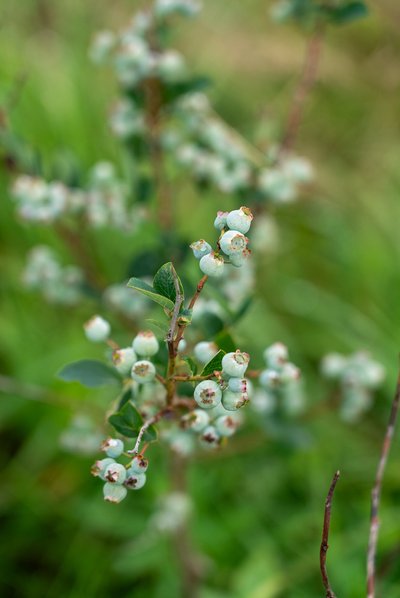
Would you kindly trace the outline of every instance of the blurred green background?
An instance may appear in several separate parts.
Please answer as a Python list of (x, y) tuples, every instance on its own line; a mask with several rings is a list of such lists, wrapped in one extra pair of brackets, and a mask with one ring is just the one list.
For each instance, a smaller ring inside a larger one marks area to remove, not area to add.
[[(394, 0), (371, 4), (369, 18), (340, 29), (328, 30), (318, 82), (308, 106), (295, 149), (314, 162), (317, 182), (297, 205), (277, 210), (279, 241), (276, 251), (257, 263), (257, 299), (241, 324), (237, 337), (255, 353), (277, 339), (288, 343), (294, 360), (304, 371), (309, 411), (297, 423), (305, 440), (295, 447), (247, 428), (225, 452), (197, 457), (189, 466), (188, 485), (195, 505), (189, 527), (193, 544), (206, 562), (201, 598), (307, 598), (323, 596), (318, 561), (324, 499), (334, 470), (342, 471), (335, 498), (328, 563), (332, 584), (339, 597), (354, 598), (364, 595), (370, 491), (395, 383), (400, 343), (399, 203), (400, 47), (400, 5)], [(72, 259), (51, 230), (17, 223), (7, 193), (10, 178), (1, 172), (0, 257), (1, 261), (0, 372), (21, 381), (49, 388), (48, 402), (29, 400), (3, 387), (0, 397), (1, 462), (0, 511), (1, 533), (0, 563), (2, 596), (35, 597), (180, 596), (182, 575), (176, 550), (167, 535), (148, 533), (148, 523), (160, 496), (169, 491), (171, 474), (160, 446), (152, 448), (152, 469), (147, 486), (116, 508), (102, 502), (98, 484), (88, 473), (92, 459), (64, 453), (58, 440), (76, 407), (101, 414), (110, 399), (109, 390), (90, 391), (60, 383), (53, 375), (66, 362), (85, 357), (102, 357), (102, 350), (84, 341), (81, 325), (92, 314), (87, 304), (73, 310), (45, 304), (41, 298), (23, 290), (20, 279), (27, 251), (33, 244), (48, 242), (59, 248), (68, 264)], [(3, 99), (19, 75), (26, 75), (26, 83), (10, 118), (13, 130), (42, 152), (44, 162), (73, 153), (85, 168), (104, 158), (126, 168), (122, 148), (109, 132), (105, 116), (118, 91), (108, 70), (95, 68), (86, 57), (91, 35), (99, 29), (120, 27), (143, 2), (85, 0), (2, 2), (0, 14), (1, 92)], [(306, 37), (293, 27), (273, 24), (267, 16), (271, 4), (263, 0), (205, 0), (205, 9), (197, 20), (178, 24), (175, 45), (186, 54), (195, 71), (211, 75), (215, 83), (212, 96), (219, 112), (245, 135), (256, 133), (260, 114), (267, 112), (273, 119), (283, 123), (302, 62)], [(371, 411), (355, 426), (343, 423), (327, 398), (331, 390), (318, 374), (319, 360), (328, 351), (350, 352), (363, 348), (387, 367), (387, 380)], [(385, 478), (378, 560), (380, 597), (400, 598), (400, 442), (396, 438)], [(200, 198), (186, 188), (176, 190), (175, 213), (179, 233), (190, 239), (211, 235), (214, 212), (231, 204), (216, 194)], [(124, 258), (142, 244), (152, 228), (145, 228), (140, 238), (121, 238), (114, 232), (93, 233), (91, 240), (99, 265), (113, 282), (125, 278)], [(197, 219), (187, 218), (195, 208)]]

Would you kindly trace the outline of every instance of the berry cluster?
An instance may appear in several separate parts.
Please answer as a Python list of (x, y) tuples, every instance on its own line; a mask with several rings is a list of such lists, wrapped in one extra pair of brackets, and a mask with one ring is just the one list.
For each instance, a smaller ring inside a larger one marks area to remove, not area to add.
[(96, 461), (92, 467), (91, 471), (94, 476), (99, 478), (105, 482), (103, 489), (104, 499), (109, 502), (118, 503), (122, 501), (127, 495), (127, 490), (137, 490), (143, 487), (146, 482), (146, 473), (148, 466), (148, 460), (141, 454), (136, 455), (131, 459), (127, 465), (123, 465), (115, 460), (124, 454), (124, 443), (119, 439), (109, 438), (102, 443), (102, 450), (106, 453), (107, 458)]
[(373, 391), (377, 389), (383, 382), (385, 375), (385, 371), (382, 365), (371, 358), (367, 353), (361, 352), (357, 352), (349, 356), (336, 353), (327, 354), (322, 361), (321, 366), (322, 374), (328, 379), (339, 382), (343, 400), (340, 409), (340, 413), (343, 419), (350, 422), (358, 420), (361, 415), (370, 407), (372, 403)]
[(217, 216), (214, 223), (215, 228), (221, 232), (218, 244), (218, 251), (213, 251), (210, 244), (203, 240), (200, 240), (191, 244), (192, 249), (195, 257), (200, 260), (200, 268), (205, 275), (212, 277), (221, 277), (224, 272), (224, 266), (226, 262), (236, 267), (240, 267), (244, 265), (248, 259), (251, 253), (248, 247), (248, 240), (245, 234), (249, 231), (253, 217), (251, 211), (246, 207), (241, 207), (240, 209), (229, 212), (218, 212)]

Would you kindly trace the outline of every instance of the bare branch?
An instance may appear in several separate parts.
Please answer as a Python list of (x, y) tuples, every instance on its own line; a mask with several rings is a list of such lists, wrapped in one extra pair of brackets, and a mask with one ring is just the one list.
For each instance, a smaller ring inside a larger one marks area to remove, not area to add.
[(140, 445), (142, 441), (143, 437), (145, 433), (148, 428), (156, 423), (163, 417), (171, 412), (171, 410), (167, 408), (162, 410), (152, 417), (147, 420), (142, 426), (139, 431), (139, 433), (135, 445), (133, 449), (127, 451), (128, 454), (133, 454), (135, 455), (139, 453)]
[(326, 563), (326, 558), (329, 545), (328, 543), (330, 526), (332, 501), (335, 488), (340, 475), (340, 471), (337, 471), (334, 476), (330, 486), (328, 494), (325, 503), (324, 521), (323, 526), (322, 539), (320, 549), (320, 567), (323, 584), (326, 591), (326, 598), (335, 598), (335, 595), (330, 585), (327, 572)]
[(173, 350), (173, 343), (178, 317), (183, 300), (183, 296), (181, 290), (178, 277), (174, 267), (172, 267), (172, 272), (174, 280), (175, 292), (176, 297), (175, 300), (175, 304), (171, 321), (170, 327), (166, 338), (168, 345), (172, 345)]
[(400, 403), (400, 373), (399, 373), (396, 390), (386, 431), (382, 447), (381, 454), (377, 469), (375, 483), (371, 495), (371, 507), (370, 528), (367, 558), (367, 598), (375, 598), (376, 556), (379, 527), (379, 518), (378, 516), (383, 477), (395, 429), (396, 421)]

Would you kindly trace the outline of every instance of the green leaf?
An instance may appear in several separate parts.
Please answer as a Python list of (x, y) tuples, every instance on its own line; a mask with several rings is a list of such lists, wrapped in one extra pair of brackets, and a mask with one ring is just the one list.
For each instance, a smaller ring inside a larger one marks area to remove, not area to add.
[(66, 365), (58, 372), (57, 376), (61, 379), (68, 382), (79, 382), (83, 385), (89, 387), (96, 387), (108, 384), (117, 384), (121, 382), (121, 378), (116, 369), (113, 368), (100, 361), (94, 360), (81, 360)]
[(176, 272), (172, 262), (168, 262), (161, 267), (156, 274), (153, 281), (153, 288), (158, 294), (171, 300), (175, 305), (176, 297), (175, 279), (177, 279), (182, 299), (184, 295), (183, 287), (180, 279)]
[(158, 433), (155, 427), (151, 426), (145, 430), (143, 437), (143, 441), (147, 442), (151, 442), (156, 441), (158, 437)]
[(117, 412), (110, 416), (108, 420), (110, 424), (114, 427), (116, 431), (125, 436), (132, 438), (137, 437), (142, 423), (142, 418), (140, 414), (130, 402), (127, 402), (120, 411)]
[(174, 302), (168, 298), (164, 296), (157, 293), (154, 288), (141, 280), (133, 277), (128, 281), (127, 286), (134, 289), (143, 294), (169, 311), (173, 311), (174, 307)]
[(232, 352), (236, 351), (237, 347), (233, 338), (230, 333), (226, 330), (222, 330), (220, 333), (215, 336), (213, 340), (219, 348), (226, 352)]
[(355, 2), (350, 2), (342, 6), (332, 9), (332, 21), (337, 24), (346, 24), (367, 16), (368, 14), (368, 9), (364, 2), (360, 1), (353, 1)]
[(201, 373), (201, 376), (207, 376), (211, 374), (215, 371), (221, 371), (222, 369), (222, 359), (225, 355), (225, 351), (221, 350), (204, 366), (204, 367)]
[(134, 396), (135, 393), (131, 386), (124, 390), (123, 391), (118, 398), (118, 411), (121, 411), (125, 404), (129, 402)]
[(164, 336), (168, 333), (169, 329), (169, 328), (166, 322), (161, 322), (157, 320), (153, 319), (146, 319), (146, 322), (152, 327), (156, 329), (156, 331), (161, 332)]
[(191, 357), (187, 356), (182, 359), (187, 363), (187, 364), (192, 375), (196, 375), (198, 370), (198, 368), (196, 363)]

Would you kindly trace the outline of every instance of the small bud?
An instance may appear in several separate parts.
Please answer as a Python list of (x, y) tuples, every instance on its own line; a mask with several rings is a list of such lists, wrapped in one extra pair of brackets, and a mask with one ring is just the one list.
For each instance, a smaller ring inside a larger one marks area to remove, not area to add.
[(229, 228), (236, 230), (244, 234), (246, 234), (249, 230), (253, 219), (253, 215), (249, 208), (245, 207), (241, 207), (240, 209), (229, 212), (228, 216), (226, 221)]
[(127, 494), (127, 489), (123, 485), (119, 485), (110, 483), (106, 483), (103, 488), (103, 493), (105, 501), (117, 504), (121, 502), (125, 498)]
[(199, 264), (202, 272), (208, 276), (213, 277), (218, 277), (222, 276), (224, 269), (224, 262), (223, 258), (212, 251), (212, 252), (202, 257)]
[(231, 377), (238, 378), (243, 377), (247, 369), (250, 359), (248, 354), (238, 350), (235, 352), (226, 353), (222, 359), (222, 368), (224, 373)]
[(124, 444), (122, 440), (112, 438), (108, 438), (103, 442), (101, 446), (101, 450), (106, 453), (108, 457), (114, 458), (118, 458), (124, 451)]
[(211, 380), (204, 380), (197, 385), (194, 391), (194, 398), (199, 406), (205, 409), (210, 409), (214, 407), (221, 402), (222, 392), (220, 388), (217, 383)]
[(190, 247), (193, 251), (194, 256), (196, 259), (200, 259), (205, 255), (209, 254), (210, 253), (212, 249), (210, 244), (205, 241), (206, 240), (201, 239), (201, 240), (191, 243)]
[(84, 324), (84, 328), (85, 334), (88, 339), (93, 342), (101, 342), (107, 340), (111, 331), (111, 327), (109, 323), (99, 315), (95, 315), (88, 321)]
[(152, 331), (140, 331), (136, 336), (133, 341), (132, 346), (134, 350), (138, 355), (146, 357), (150, 357), (154, 355), (158, 352), (159, 348), (159, 344), (157, 339)]
[(132, 368), (131, 375), (134, 380), (140, 384), (145, 384), (153, 381), (156, 374), (156, 370), (154, 365), (149, 361), (145, 360), (141, 360), (136, 362)]

